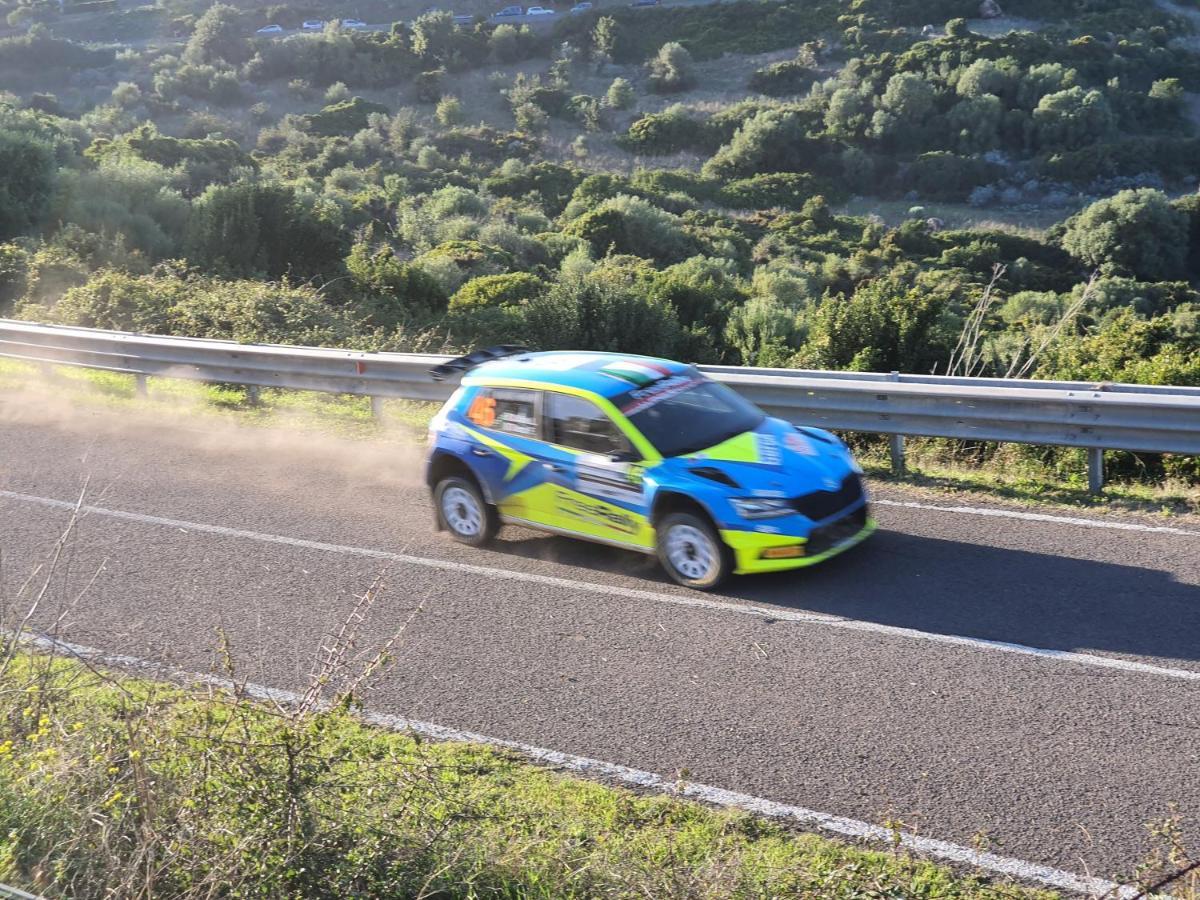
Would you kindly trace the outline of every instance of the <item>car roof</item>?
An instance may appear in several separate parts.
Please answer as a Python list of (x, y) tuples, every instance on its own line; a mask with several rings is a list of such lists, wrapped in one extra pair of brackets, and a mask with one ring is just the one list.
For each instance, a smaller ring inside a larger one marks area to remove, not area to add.
[(473, 369), (463, 380), (464, 384), (478, 385), (513, 380), (542, 383), (551, 386), (562, 386), (585, 391), (608, 398), (615, 397), (663, 378), (684, 374), (692, 369), (688, 364), (654, 357), (582, 351), (553, 351), (524, 353), (485, 363)]

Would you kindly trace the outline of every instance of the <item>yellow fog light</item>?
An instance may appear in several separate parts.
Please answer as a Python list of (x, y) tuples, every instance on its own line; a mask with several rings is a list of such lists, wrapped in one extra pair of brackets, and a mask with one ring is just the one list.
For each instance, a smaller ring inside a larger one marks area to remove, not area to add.
[(803, 545), (796, 545), (794, 546), (785, 546), (768, 548), (762, 551), (761, 558), (768, 559), (785, 559), (802, 557), (805, 553), (805, 549)]

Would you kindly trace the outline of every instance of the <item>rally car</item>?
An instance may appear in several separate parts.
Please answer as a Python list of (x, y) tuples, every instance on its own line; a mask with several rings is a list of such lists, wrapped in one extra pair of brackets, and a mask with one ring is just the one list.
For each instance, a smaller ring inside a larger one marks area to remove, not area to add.
[(693, 366), (655, 358), (587, 352), (531, 352), (511, 346), (478, 351), (432, 369), (435, 379), (462, 374), (461, 384), (431, 423), (426, 480), (433, 494), (437, 527), (463, 543), (479, 546), (490, 541), (504, 522), (657, 555), (665, 571), (677, 582), (696, 589), (713, 589), (729, 574), (781, 571), (818, 563), (861, 542), (874, 530), (860, 469), (845, 444), (831, 433), (771, 418), (729, 388), (706, 377)]

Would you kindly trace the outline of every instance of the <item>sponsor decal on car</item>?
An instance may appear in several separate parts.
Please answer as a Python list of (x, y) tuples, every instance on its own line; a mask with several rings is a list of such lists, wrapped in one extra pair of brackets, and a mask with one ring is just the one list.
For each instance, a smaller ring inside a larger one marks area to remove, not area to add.
[(556, 492), (556, 503), (558, 512), (565, 516), (583, 521), (596, 526), (612, 528), (626, 534), (633, 535), (637, 533), (637, 520), (633, 515), (603, 503), (594, 503), (561, 490)]
[(621, 412), (628, 416), (632, 415), (691, 388), (696, 385), (701, 383), (703, 379), (690, 375), (683, 374), (661, 379), (642, 389), (631, 391), (627, 396), (630, 402), (621, 407)]

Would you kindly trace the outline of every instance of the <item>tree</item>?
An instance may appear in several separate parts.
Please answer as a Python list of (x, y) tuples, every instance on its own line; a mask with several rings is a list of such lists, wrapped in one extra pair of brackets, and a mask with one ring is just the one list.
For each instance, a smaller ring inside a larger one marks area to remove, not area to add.
[(456, 30), (453, 20), (453, 14), (446, 11), (436, 11), (422, 14), (413, 22), (411, 44), (413, 52), (427, 63), (446, 63), (450, 61), (456, 37)]
[(898, 146), (921, 146), (924, 142), (925, 125), (935, 108), (935, 96), (933, 88), (923, 76), (915, 73), (898, 73), (890, 79), (879, 101), (879, 109), (873, 114), (871, 130), (872, 136)]
[(683, 45), (677, 42), (669, 42), (663, 45), (648, 65), (650, 83), (654, 90), (661, 93), (679, 92), (690, 88), (695, 82), (694, 66), (691, 54)]
[(626, 79), (618, 77), (612, 83), (605, 94), (605, 104), (612, 109), (623, 110), (631, 106), (635, 98), (633, 87)]
[(41, 223), (54, 191), (56, 170), (53, 150), (48, 144), (35, 137), (20, 132), (0, 131), (0, 241), (28, 233)]
[(594, 56), (599, 63), (603, 64), (613, 60), (617, 51), (619, 32), (619, 27), (615, 18), (611, 16), (602, 16), (597, 20), (592, 32), (592, 45), (594, 49)]
[(196, 20), (195, 26), (183, 53), (183, 61), (194, 64), (204, 64), (223, 60), (230, 63), (239, 64), (245, 62), (251, 55), (249, 43), (243, 35), (245, 30), (241, 14), (235, 7), (221, 3), (215, 3)]
[(461, 102), (454, 96), (444, 96), (439, 101), (436, 108), (435, 116), (440, 125), (449, 127), (463, 123), (465, 117)]
[(1109, 103), (1099, 90), (1086, 91), (1077, 86), (1066, 90), (1044, 96), (1033, 111), (1033, 116), (1038, 146), (1045, 150), (1077, 150), (1112, 137), (1115, 121)]
[(1068, 221), (1062, 240), (1063, 248), (1087, 265), (1109, 275), (1128, 276), (1147, 281), (1167, 281), (1186, 277), (1189, 222), (1186, 213), (1172, 206), (1162, 191), (1144, 188), (1124, 191), (1096, 202)]

